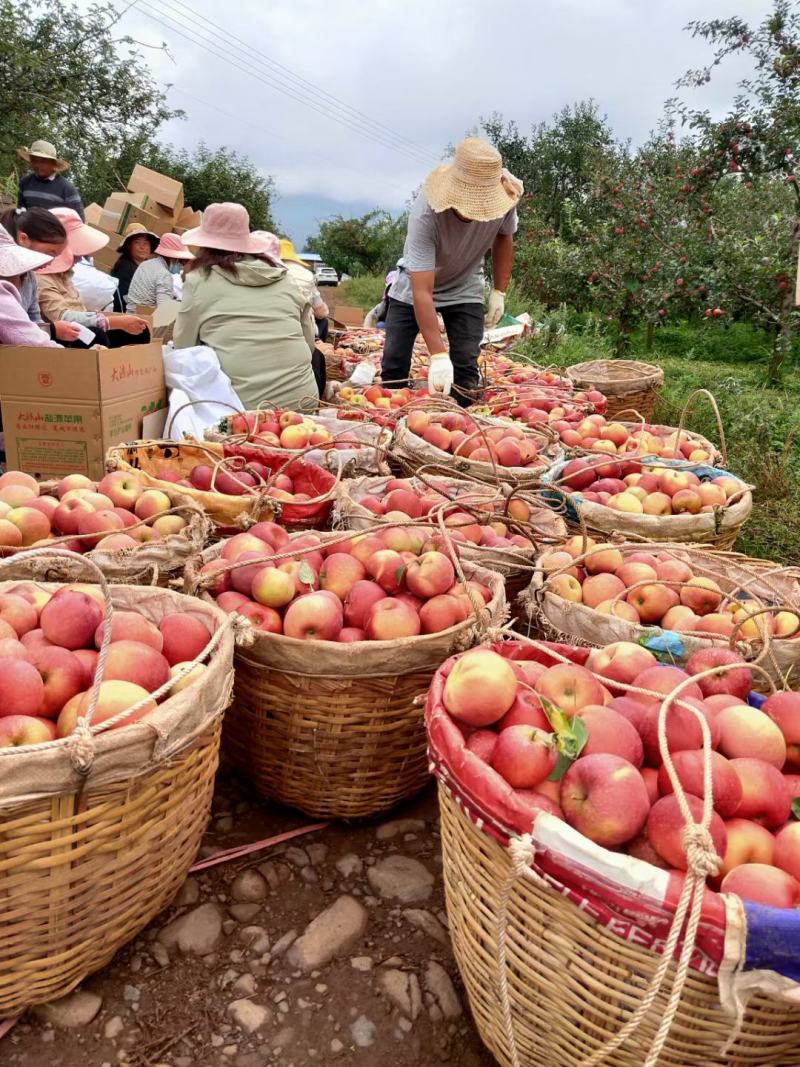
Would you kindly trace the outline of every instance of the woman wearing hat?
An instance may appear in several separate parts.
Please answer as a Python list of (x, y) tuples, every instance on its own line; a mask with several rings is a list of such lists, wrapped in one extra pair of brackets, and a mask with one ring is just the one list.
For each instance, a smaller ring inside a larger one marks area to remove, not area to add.
[[(484, 326), (484, 296), (483, 263), (488, 250), (492, 250), (493, 282), (485, 324), (491, 327), (501, 319), (513, 261), (513, 235), (517, 228), (516, 206), (523, 191), (522, 183), (504, 170), (499, 152), (479, 138), (467, 138), (458, 144), (453, 161), (430, 172), (410, 211), (403, 255), (398, 265), (399, 275), (389, 291), (382, 378), (392, 388), (406, 384), (416, 334), (420, 331), (431, 355), (428, 383), (430, 391), (448, 394), (455, 383), (459, 404), (468, 405), (479, 384), (477, 363)], [(437, 310), (442, 316), (449, 344), (449, 356), (437, 320)]]
[(182, 304), (174, 326), (173, 342), (176, 349), (203, 344), (212, 347), (245, 408), (253, 409), (264, 403), (292, 409), (318, 401), (318, 393), (311, 365), (312, 336), (304, 335), (303, 318), (307, 305), (296, 286), (289, 280), (286, 267), (269, 251), (272, 245), (268, 235), (250, 234), (248, 213), (241, 204), (211, 204), (204, 212), (201, 226), (183, 233), (183, 243), (198, 251), (184, 284)]
[(51, 256), (17, 245), (4, 227), (0, 226), (0, 345), (21, 345), (43, 347), (61, 347), (32, 321), (24, 306), (20, 290), (22, 281), (25, 275), (49, 262)]
[[(96, 337), (89, 344), (98, 343), (112, 347), (149, 340), (146, 320), (138, 316), (125, 314), (105, 314), (87, 310), (73, 280), (73, 265), (77, 257), (90, 256), (108, 244), (108, 235), (82, 222), (76, 212), (66, 208), (55, 208), (53, 213), (63, 225), (67, 235), (66, 247), (61, 253), (36, 271), (40, 309), (45, 320), (54, 324), (61, 321), (76, 323), (92, 331)], [(71, 346), (86, 347), (85, 343), (78, 341), (67, 342)], [(135, 339), (132, 343), (126, 335), (132, 335)]]
[(161, 238), (149, 231), (141, 223), (130, 223), (125, 230), (119, 256), (110, 274), (118, 279), (119, 284), (115, 298), (115, 310), (125, 312), (127, 305), (127, 296), (134, 275), (139, 266), (151, 258)]
[[(13, 207), (0, 216), (0, 223), (19, 246), (42, 253), (51, 258), (60, 255), (66, 247), (67, 233), (62, 223), (52, 211), (40, 208), (25, 209)], [(79, 328), (77, 324), (61, 320), (56, 323), (49, 323), (44, 320), (39, 305), (37, 280), (33, 271), (28, 271), (20, 280), (20, 294), (23, 305), (31, 321), (44, 330), (53, 339), (64, 343), (76, 340), (79, 334)]]
[(30, 165), (31, 171), (22, 178), (19, 184), (18, 199), (18, 206), (30, 209), (36, 207), (50, 209), (61, 206), (68, 207), (76, 211), (83, 221), (84, 209), (80, 195), (74, 185), (62, 173), (70, 168), (68, 162), (59, 158), (55, 148), (51, 143), (43, 140), (37, 140), (28, 148), (18, 148), (18, 155)]
[(177, 234), (167, 233), (162, 236), (153, 256), (142, 262), (136, 270), (131, 281), (126, 300), (128, 310), (135, 312), (141, 307), (157, 307), (174, 299), (173, 274), (180, 274), (185, 263), (195, 258)]

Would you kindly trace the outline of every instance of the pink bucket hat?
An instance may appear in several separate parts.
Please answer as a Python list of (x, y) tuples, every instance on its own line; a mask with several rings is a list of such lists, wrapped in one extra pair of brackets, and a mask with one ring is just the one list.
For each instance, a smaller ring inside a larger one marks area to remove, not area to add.
[(106, 246), (109, 242), (109, 236), (101, 231), (84, 223), (73, 209), (58, 207), (51, 210), (63, 225), (67, 233), (67, 246), (62, 252), (38, 272), (45, 274), (63, 273), (71, 268), (76, 257), (89, 256)]
[(161, 236), (160, 241), (155, 249), (155, 253), (168, 258), (186, 260), (192, 260), (196, 258), (188, 249), (179, 235), (172, 233), (166, 233)]
[(264, 242), (266, 246), (263, 253), (265, 255), (277, 265), (281, 262), (280, 251), (280, 239), (274, 234), (267, 231), (253, 231), (251, 235), (252, 237)]
[(37, 252), (17, 245), (6, 229), (0, 225), (0, 278), (8, 278), (15, 277), (40, 267), (49, 262), (51, 257), (44, 253)]
[(204, 212), (201, 225), (184, 233), (182, 239), (185, 245), (190, 246), (255, 255), (262, 254), (269, 255), (269, 241), (265, 240), (265, 235), (259, 236), (250, 232), (248, 211), (241, 205), (234, 203), (210, 204)]

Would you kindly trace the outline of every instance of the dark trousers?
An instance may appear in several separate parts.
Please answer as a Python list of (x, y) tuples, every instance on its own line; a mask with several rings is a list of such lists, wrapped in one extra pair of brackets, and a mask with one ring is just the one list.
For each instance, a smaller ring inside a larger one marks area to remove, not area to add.
[(328, 337), (329, 329), (329, 319), (327, 316), (320, 319), (316, 319), (316, 323), (318, 335), (318, 340), (322, 342), (326, 342)]
[(323, 396), (327, 378), (326, 373), (326, 364), (324, 355), (320, 350), (315, 348), (312, 352), (311, 359), (312, 371), (314, 375), (319, 396)]
[[(460, 406), (468, 406), (476, 401), (480, 381), (478, 367), (480, 344), (484, 330), (484, 305), (477, 303), (461, 303), (436, 309), (443, 318), (449, 346), (449, 353), (454, 369), (454, 395)], [(385, 326), (385, 341), (382, 365), (382, 381), (387, 388), (399, 388), (406, 385), (410, 369), (414, 343), (419, 329), (412, 305), (389, 298)]]

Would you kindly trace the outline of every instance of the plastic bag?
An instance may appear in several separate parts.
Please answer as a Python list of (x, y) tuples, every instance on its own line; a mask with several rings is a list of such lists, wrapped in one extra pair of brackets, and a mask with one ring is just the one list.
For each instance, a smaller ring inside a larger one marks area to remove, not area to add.
[(76, 260), (73, 269), (73, 280), (87, 311), (94, 311), (113, 310), (113, 299), (119, 283), (118, 279), (97, 269), (85, 260)]
[(165, 348), (164, 353), (165, 382), (170, 391), (166, 433), (170, 439), (178, 439), (183, 436), (190, 436), (202, 439), (204, 430), (224, 415), (230, 414), (232, 408), (238, 411), (243, 410), (243, 405), (232, 387), (230, 380), (222, 370), (214, 350), (206, 345), (180, 349)]
[(373, 383), (375, 376), (375, 368), (370, 362), (365, 360), (358, 365), (350, 376), (348, 384), (352, 384), (358, 386), (366, 386)]

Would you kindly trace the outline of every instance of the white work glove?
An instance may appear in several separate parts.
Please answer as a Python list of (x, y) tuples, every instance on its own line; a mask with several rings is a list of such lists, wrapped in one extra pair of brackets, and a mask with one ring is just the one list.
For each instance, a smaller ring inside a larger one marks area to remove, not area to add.
[(358, 364), (350, 376), (349, 383), (358, 386), (367, 386), (373, 383), (375, 376), (375, 368), (372, 363), (366, 360)]
[(454, 376), (452, 363), (447, 353), (438, 353), (431, 355), (428, 377), (428, 387), (430, 393), (441, 392), (444, 396), (449, 394), (453, 384)]
[(505, 309), (505, 294), (497, 289), (492, 289), (489, 299), (485, 322), (487, 328), (491, 328), (495, 327), (502, 317)]

